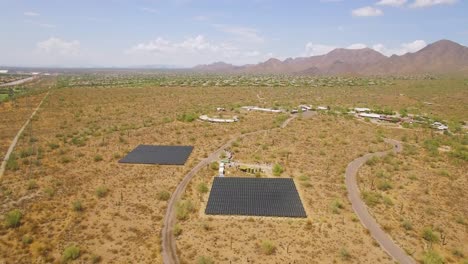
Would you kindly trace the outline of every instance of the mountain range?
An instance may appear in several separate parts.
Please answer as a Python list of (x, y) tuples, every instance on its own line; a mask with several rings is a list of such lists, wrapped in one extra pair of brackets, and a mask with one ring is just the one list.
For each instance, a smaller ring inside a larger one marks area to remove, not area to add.
[(217, 62), (212, 64), (195, 66), (192, 70), (197, 72), (214, 73), (222, 73), (241, 74), (245, 73), (256, 74), (289, 74), (312, 75), (391, 75), (414, 74), (422, 74), (426, 73), (437, 74), (459, 73), (464, 74), (468, 73), (468, 48), (455, 42), (448, 40), (441, 40), (431, 44), (420, 50), (414, 53), (407, 53), (401, 56), (395, 55), (388, 57), (370, 48), (356, 49), (336, 49), (324, 55), (307, 57), (289, 58), (283, 61), (273, 58), (261, 63), (238, 66), (221, 62)]

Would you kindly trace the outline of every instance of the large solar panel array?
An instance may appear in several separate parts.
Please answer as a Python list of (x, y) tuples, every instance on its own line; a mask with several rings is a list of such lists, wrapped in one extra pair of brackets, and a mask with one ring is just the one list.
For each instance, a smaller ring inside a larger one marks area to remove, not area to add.
[(137, 147), (122, 159), (118, 162), (123, 163), (146, 164), (173, 165), (184, 165), (189, 156), (193, 150), (193, 146), (164, 146), (144, 145), (140, 145)]
[(258, 216), (295, 217), (307, 217), (295, 185), (293, 179), (281, 178), (252, 178), (230, 177), (215, 177), (211, 190), (205, 213), (211, 215), (235, 215)]

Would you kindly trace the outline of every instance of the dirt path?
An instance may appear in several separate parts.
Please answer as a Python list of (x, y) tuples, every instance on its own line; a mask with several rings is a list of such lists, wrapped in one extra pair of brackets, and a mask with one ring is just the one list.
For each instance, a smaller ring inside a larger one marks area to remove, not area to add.
[(398, 141), (389, 139), (385, 139), (385, 142), (393, 145), (393, 149), (385, 152), (370, 153), (356, 159), (349, 163), (346, 169), (345, 176), (345, 181), (348, 192), (348, 198), (352, 205), (353, 209), (359, 218), (361, 222), (369, 231), (371, 235), (390, 256), (396, 261), (402, 264), (412, 264), (416, 262), (402, 249), (395, 243), (389, 235), (384, 232), (384, 231), (368, 211), (366, 205), (361, 198), (356, 176), (359, 169), (366, 161), (374, 157), (381, 157), (386, 155), (391, 152), (397, 153), (402, 151), (402, 144)]
[(7, 162), (17, 143), (19, 139), (25, 128), (26, 128), (41, 106), (46, 98), (48, 97), (49, 93), (48, 91), (47, 93), (33, 112), (29, 118), (21, 128), (18, 132), (10, 145), (10, 146), (4, 158), (0, 167), (0, 180), (2, 179), (4, 172), (5, 171)]
[(26, 78), (19, 80), (7, 83), (1, 84), (0, 87), (12, 86), (17, 85), (30, 81), (34, 79), (34, 77), (29, 77), (27, 78)]
[[(162, 253), (163, 263), (168, 264), (178, 264), (179, 260), (177, 255), (176, 242), (173, 232), (173, 228), (176, 222), (175, 213), (175, 207), (177, 203), (181, 198), (188, 184), (198, 171), (212, 162), (216, 160), (224, 149), (228, 148), (232, 143), (238, 139), (248, 136), (268, 131), (269, 130), (260, 130), (250, 133), (244, 134), (230, 140), (195, 166), (191, 171), (187, 173), (183, 179), (179, 184), (169, 200), (166, 213), (164, 218), (162, 232), (161, 230), (162, 242)], [(296, 118), (296, 114), (291, 116), (279, 127), (283, 128), (287, 126), (292, 119)]]

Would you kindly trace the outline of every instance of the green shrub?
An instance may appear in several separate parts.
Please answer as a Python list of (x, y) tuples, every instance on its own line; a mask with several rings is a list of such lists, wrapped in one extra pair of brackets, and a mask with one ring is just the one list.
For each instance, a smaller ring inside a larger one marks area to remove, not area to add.
[(346, 261), (350, 259), (351, 257), (350, 253), (348, 251), (346, 248), (341, 248), (340, 251), (340, 256), (342, 260)]
[(97, 162), (104, 160), (102, 159), (104, 158), (100, 155), (98, 154), (94, 156), (94, 161)]
[(427, 241), (429, 242), (433, 242), (437, 243), (439, 240), (439, 236), (429, 227), (427, 227), (423, 229), (422, 237)]
[(197, 114), (193, 113), (183, 113), (183, 114), (178, 116), (177, 119), (178, 121), (187, 122), (192, 122), (198, 118)]
[(38, 187), (38, 186), (35, 180), (29, 180), (28, 183), (27, 188), (28, 190), (37, 189)]
[(173, 232), (174, 236), (178, 237), (178, 236), (182, 234), (182, 230), (180, 226), (181, 225), (176, 224), (174, 227)]
[(279, 164), (277, 162), (273, 167), (273, 175), (276, 176), (280, 176), (284, 171), (283, 167)]
[(96, 195), (100, 198), (102, 198), (106, 196), (108, 192), (108, 188), (104, 186), (99, 186), (96, 190)]
[(157, 196), (160, 201), (166, 201), (170, 199), (171, 194), (169, 192), (165, 191), (161, 191), (159, 192), (158, 192)]
[(412, 223), (408, 220), (403, 220), (402, 222), (402, 226), (405, 230), (409, 230), (408, 231), (413, 229)]
[(200, 256), (197, 261), (197, 264), (212, 264), (214, 263), (212, 259), (208, 257), (204, 256)]
[(261, 243), (261, 249), (264, 254), (268, 255), (272, 255), (276, 251), (276, 247), (271, 241), (267, 240), (266, 240)]
[(183, 201), (179, 201), (176, 206), (176, 218), (179, 220), (184, 220), (188, 219), (189, 213), (193, 212), (195, 209), (191, 201), (187, 200), (181, 200)]
[(49, 143), (48, 145), (51, 150), (54, 150), (60, 147), (60, 145), (55, 143)]
[(44, 191), (47, 195), (49, 198), (54, 196), (55, 194), (55, 189), (51, 187), (46, 187), (44, 190)]
[(209, 190), (206, 184), (204, 183), (199, 183), (197, 186), (197, 190), (198, 192), (204, 194), (202, 193), (207, 193)]
[(393, 188), (392, 184), (388, 181), (387, 180), (383, 180), (378, 182), (377, 187), (380, 190), (385, 191), (389, 190)]
[(73, 245), (66, 247), (63, 253), (63, 258), (64, 262), (68, 262), (68, 261), (77, 259), (80, 255), (80, 250), (77, 246)]
[(17, 163), (17, 158), (15, 153), (11, 153), (11, 154), (8, 160), (6, 165), (6, 169), (12, 171), (17, 171), (19, 168), (18, 161)]
[(82, 204), (80, 200), (76, 200), (72, 202), (72, 209), (77, 212), (82, 211), (83, 209)]
[(340, 209), (343, 209), (344, 208), (343, 204), (339, 199), (335, 199), (331, 204), (332, 212), (336, 214), (339, 214), (340, 213)]
[(14, 228), (18, 227), (21, 223), (22, 214), (21, 213), (18, 209), (16, 209), (9, 212), (5, 215), (5, 226), (8, 228)]
[(382, 198), (381, 194), (375, 192), (367, 191), (363, 191), (362, 194), (363, 199), (366, 204), (371, 207), (372, 207), (380, 203)]
[(22, 243), (25, 244), (31, 244), (33, 241), (32, 237), (28, 235), (24, 235), (22, 238)]
[(217, 170), (215, 171), (219, 170), (219, 163), (215, 161), (216, 162), (212, 162), (210, 165), (210, 168), (213, 170)]
[(439, 255), (436, 251), (431, 250), (424, 253), (423, 258), (423, 263), (426, 264), (441, 264), (445, 263), (445, 261), (443, 257)]

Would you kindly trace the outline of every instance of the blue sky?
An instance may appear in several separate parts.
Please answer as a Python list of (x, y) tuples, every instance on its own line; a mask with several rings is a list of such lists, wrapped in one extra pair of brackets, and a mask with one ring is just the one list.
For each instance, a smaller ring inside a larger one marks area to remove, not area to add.
[(188, 66), (223, 61), (235, 64), (256, 63), (272, 57), (280, 58), (319, 55), (338, 47), (351, 48), (369, 47), (387, 55), (414, 52), (435, 41), (442, 39), (449, 39), (466, 46), (468, 41), (468, 1), (458, 0), (308, 0), (297, 1), (251, 0), (112, 0), (89, 1), (45, 0), (40, 1), (26, 0), (0, 0), (0, 65), (25, 66), (67, 66), (71, 67), (161, 65)]

